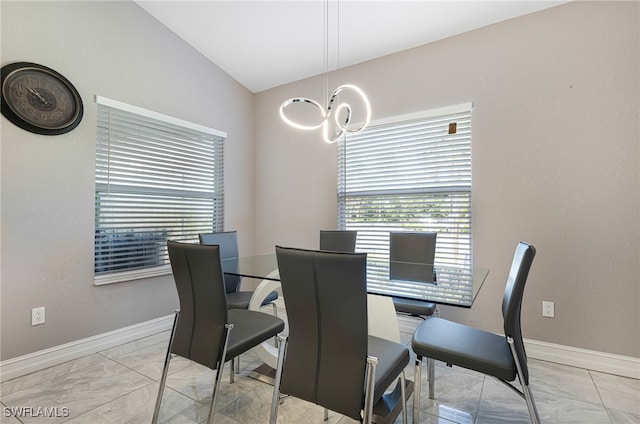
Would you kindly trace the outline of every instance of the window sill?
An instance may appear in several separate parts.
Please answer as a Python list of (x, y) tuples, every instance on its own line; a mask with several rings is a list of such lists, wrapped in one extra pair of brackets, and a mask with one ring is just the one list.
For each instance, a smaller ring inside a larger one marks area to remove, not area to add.
[(130, 281), (172, 274), (171, 265), (164, 265), (162, 266), (138, 270), (115, 272), (98, 276), (94, 276), (94, 285), (97, 286)]

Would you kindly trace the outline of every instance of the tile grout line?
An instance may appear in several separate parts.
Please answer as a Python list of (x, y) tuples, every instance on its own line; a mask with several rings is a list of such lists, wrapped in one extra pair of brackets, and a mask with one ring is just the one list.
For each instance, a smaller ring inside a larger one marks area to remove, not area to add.
[(607, 408), (598, 385), (594, 379), (591, 370), (587, 370), (589, 377), (595, 388), (603, 408), (604, 409), (606, 413), (610, 423), (612, 423), (613, 422), (609, 408)]

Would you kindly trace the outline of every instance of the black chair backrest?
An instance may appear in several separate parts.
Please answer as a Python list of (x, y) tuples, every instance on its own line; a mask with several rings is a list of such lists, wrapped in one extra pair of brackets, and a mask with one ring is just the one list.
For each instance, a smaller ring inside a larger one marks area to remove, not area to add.
[(368, 346), (366, 276), (366, 253), (354, 253), (324, 252), (289, 248), (276, 246), (278, 265), (289, 324), (288, 345), (283, 370), (281, 388), (282, 392), (311, 402), (358, 420), (364, 404), (364, 387)]
[[(220, 256), (222, 260), (239, 257), (239, 253), (237, 231), (225, 231), (227, 232), (207, 233), (199, 234), (200, 243), (207, 245), (220, 245)], [(239, 289), (241, 280), (239, 276), (231, 275), (224, 275), (226, 293), (236, 293)]]
[(185, 358), (189, 359), (215, 370), (221, 352), (227, 320), (227, 310), (222, 271), (220, 261), (219, 246), (182, 243), (168, 241), (167, 244), (170, 261), (179, 298), (180, 312), (175, 332), (171, 351)]
[(505, 336), (513, 338), (515, 347), (525, 380), (524, 384), (528, 384), (528, 371), (526, 354), (522, 337), (521, 326), (521, 306), (526, 282), (536, 251), (532, 245), (520, 241), (516, 248), (506, 285), (503, 297), (502, 308)]
[(434, 283), (433, 263), (434, 265), (437, 234), (436, 232), (390, 232), (389, 237), (390, 273), (390, 279), (396, 279)]
[(355, 252), (357, 236), (357, 231), (343, 230), (320, 230), (320, 237), (319, 248), (323, 251), (344, 252), (351, 253)]

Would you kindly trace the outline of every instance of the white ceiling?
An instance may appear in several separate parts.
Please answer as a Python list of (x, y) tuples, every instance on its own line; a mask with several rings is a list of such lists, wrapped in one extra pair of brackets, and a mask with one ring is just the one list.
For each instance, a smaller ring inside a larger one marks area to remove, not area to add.
[(134, 0), (145, 10), (254, 93), (319, 74), (340, 67), (348, 66), (431, 42), (502, 21), (565, 3), (567, 0), (550, 1), (542, 0), (461, 1), (455, 0), (417, 0), (409, 1), (387, 0), (329, 0), (329, 4), (323, 0), (202, 0), (196, 1)]

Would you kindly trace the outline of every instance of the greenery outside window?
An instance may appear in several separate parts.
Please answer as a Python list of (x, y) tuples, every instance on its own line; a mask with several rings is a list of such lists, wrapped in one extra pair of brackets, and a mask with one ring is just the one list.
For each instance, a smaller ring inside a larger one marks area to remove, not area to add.
[[(388, 260), (389, 244), (389, 231), (432, 231), (438, 233), (435, 264), (452, 269), (458, 268), (470, 272), (472, 268), (471, 163), (471, 103), (392, 119), (386, 122), (374, 123), (361, 133), (340, 141), (338, 145), (338, 225), (340, 229), (358, 231), (357, 251), (367, 251), (371, 259)], [(378, 270), (369, 268), (369, 280), (375, 280)]]
[(224, 202), (223, 187), (223, 142), (227, 133), (98, 96), (96, 100), (98, 110), (96, 149), (94, 275), (96, 285), (171, 273), (166, 246), (166, 240), (197, 241), (199, 232), (222, 231)]

